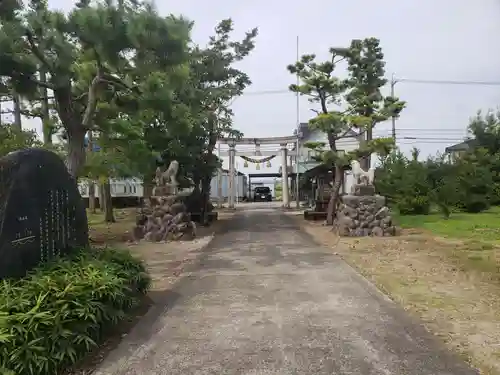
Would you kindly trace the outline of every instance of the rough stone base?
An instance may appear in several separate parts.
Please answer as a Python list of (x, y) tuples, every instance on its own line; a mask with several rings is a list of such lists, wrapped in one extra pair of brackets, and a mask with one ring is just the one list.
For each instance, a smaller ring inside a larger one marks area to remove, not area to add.
[(353, 185), (351, 194), (355, 196), (375, 196), (375, 187), (372, 185), (356, 184), (354, 185)]
[(182, 201), (181, 196), (166, 196), (165, 197), (157, 196), (151, 197), (146, 206), (136, 219), (136, 225), (132, 231), (133, 242), (136, 242), (142, 239), (153, 242), (160, 242), (178, 240), (193, 240), (196, 236), (196, 224), (191, 220), (191, 215), (187, 210), (186, 206)]
[(176, 195), (176, 189), (171, 186), (167, 185), (165, 186), (155, 186), (153, 189), (153, 195), (156, 196), (167, 196)]
[(341, 198), (341, 202), (335, 223), (340, 236), (360, 237), (361, 236), (394, 236), (399, 234), (399, 229), (393, 223), (389, 208), (386, 205), (386, 201), (385, 197), (377, 195), (367, 196), (346, 195)]

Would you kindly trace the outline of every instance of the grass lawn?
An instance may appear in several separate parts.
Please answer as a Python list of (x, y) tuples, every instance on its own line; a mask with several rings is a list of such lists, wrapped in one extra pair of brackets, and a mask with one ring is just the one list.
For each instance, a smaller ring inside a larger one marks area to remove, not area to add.
[(445, 220), (441, 214), (435, 213), (428, 215), (402, 216), (396, 216), (396, 222), (403, 228), (417, 228), (429, 231), (438, 236), (467, 240), (500, 243), (500, 207), (495, 207), (482, 213), (474, 214), (457, 212), (452, 214), (449, 219)]

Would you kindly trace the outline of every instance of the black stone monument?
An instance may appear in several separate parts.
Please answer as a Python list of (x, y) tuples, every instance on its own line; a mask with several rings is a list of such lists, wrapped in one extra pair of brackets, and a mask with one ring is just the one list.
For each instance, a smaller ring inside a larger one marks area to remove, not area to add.
[(21, 277), (39, 264), (56, 257), (63, 256), (78, 248), (87, 247), (89, 243), (87, 219), (83, 201), (79, 193), (76, 180), (69, 174), (61, 158), (53, 152), (41, 149), (27, 149), (8, 154), (0, 159), (0, 278)]

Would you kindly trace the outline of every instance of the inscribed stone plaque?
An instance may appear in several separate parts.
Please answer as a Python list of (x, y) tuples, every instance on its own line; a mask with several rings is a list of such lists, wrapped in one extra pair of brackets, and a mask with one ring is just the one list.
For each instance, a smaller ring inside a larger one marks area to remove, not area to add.
[(0, 159), (0, 279), (11, 277), (21, 277), (40, 263), (59, 256), (63, 256), (75, 249), (88, 246), (88, 229), (86, 213), (75, 179), (69, 174), (61, 158), (54, 153), (41, 149), (28, 149), (12, 153)]

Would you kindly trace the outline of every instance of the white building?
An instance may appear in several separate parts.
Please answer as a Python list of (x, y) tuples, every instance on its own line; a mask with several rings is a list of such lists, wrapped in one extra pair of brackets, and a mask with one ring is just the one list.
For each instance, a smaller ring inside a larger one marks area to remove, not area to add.
[[(117, 202), (119, 201), (128, 202), (134, 204), (144, 197), (144, 191), (141, 179), (133, 178), (125, 179), (110, 179), (110, 187), (112, 199)], [(211, 185), (210, 198), (215, 201), (219, 198), (219, 184), (223, 200), (228, 200), (229, 182), (229, 172), (225, 169), (220, 179), (217, 175), (212, 178)], [(242, 201), (249, 196), (248, 177), (241, 172), (237, 172), (237, 176), (235, 179), (235, 191), (237, 194), (238, 200)], [(81, 195), (84, 200), (88, 200), (89, 196), (89, 185), (88, 181), (84, 179), (80, 179), (78, 183), (78, 187)], [(98, 183), (95, 186), (95, 196), (99, 197), (100, 195)]]
[[(320, 163), (313, 158), (317, 152), (305, 147), (305, 144), (312, 142), (320, 142), (325, 144), (325, 148), (328, 148), (328, 141), (326, 133), (320, 130), (314, 130), (309, 127), (308, 123), (300, 123), (299, 156), (299, 175), (320, 165)], [(346, 137), (336, 141), (337, 148), (339, 153), (345, 153), (353, 151), (359, 147), (360, 141), (358, 135), (354, 132), (349, 132)], [(342, 189), (342, 193), (349, 192), (354, 181), (351, 172), (347, 171), (345, 175)], [(294, 165), (292, 170), (296, 171), (296, 166)]]
[[(210, 197), (214, 202), (219, 200), (219, 193), (223, 201), (227, 201), (229, 197), (229, 171), (226, 169), (222, 169), (222, 176), (216, 175), (212, 178), (211, 183)], [(236, 176), (234, 180), (235, 184), (234, 190), (236, 194), (237, 201), (242, 201), (249, 197), (248, 177), (244, 174), (242, 172), (236, 171)]]

